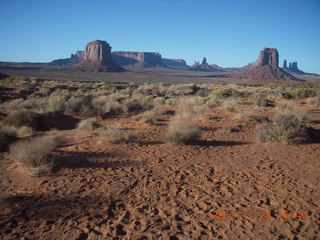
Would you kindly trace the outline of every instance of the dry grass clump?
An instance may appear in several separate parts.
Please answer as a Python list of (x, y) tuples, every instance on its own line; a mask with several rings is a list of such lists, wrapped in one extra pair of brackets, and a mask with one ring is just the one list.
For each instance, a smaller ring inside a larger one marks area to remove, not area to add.
[(310, 106), (320, 107), (320, 97), (311, 97), (313, 98), (308, 98), (307, 100), (307, 104), (312, 105)]
[(31, 136), (34, 132), (32, 128), (27, 126), (23, 126), (19, 128), (17, 132), (18, 136), (21, 137)]
[(145, 112), (144, 112), (136, 117), (136, 119), (140, 121), (142, 123), (146, 123), (152, 125), (156, 124), (157, 118), (161, 116), (162, 115), (168, 111), (164, 108), (160, 106), (158, 106), (153, 109)]
[(239, 106), (241, 103), (239, 99), (235, 98), (228, 98), (221, 101), (221, 107), (231, 112), (236, 112), (236, 110)]
[(89, 119), (85, 119), (79, 122), (77, 126), (77, 129), (84, 130), (92, 130), (96, 129), (99, 125), (97, 122), (96, 118), (87, 118)]
[(176, 119), (170, 122), (168, 131), (164, 138), (167, 142), (171, 143), (180, 144), (184, 144), (193, 141), (198, 140), (201, 134), (201, 129), (198, 127), (180, 119)]
[(5, 102), (0, 104), (0, 110), (4, 112), (7, 112), (14, 111), (21, 108), (23, 103), (24, 103), (24, 99), (23, 98), (20, 98), (16, 99), (8, 101)]
[(306, 111), (299, 107), (298, 104), (292, 101), (282, 101), (277, 104), (276, 109), (279, 113), (286, 114), (292, 114), (296, 116), (299, 120), (303, 121), (307, 121), (309, 117)]
[(251, 95), (250, 95), (248, 99), (250, 103), (252, 103), (258, 106), (260, 106), (267, 107), (272, 105), (272, 103), (268, 98), (266, 95), (258, 94), (253, 94)]
[(24, 167), (31, 168), (41, 168), (46, 167), (53, 168), (55, 161), (51, 154), (57, 144), (57, 139), (53, 136), (39, 136), (41, 137), (36, 137), (26, 140), (22, 140), (11, 145), (10, 148), (10, 154), (12, 158), (16, 161), (16, 163)]
[(151, 96), (141, 96), (141, 97), (126, 99), (123, 102), (123, 111), (126, 113), (139, 112), (152, 109), (154, 106), (153, 101), (153, 97)]
[(17, 137), (17, 129), (13, 127), (9, 126), (3, 126), (1, 127), (0, 128), (0, 152), (5, 151), (10, 143)]
[(121, 142), (128, 143), (133, 142), (137, 137), (137, 132), (128, 130), (124, 130), (119, 127), (121, 126), (115, 125), (111, 126), (109, 126), (99, 129), (98, 135), (101, 139), (103, 142), (110, 143), (123, 143)]
[(40, 114), (29, 110), (22, 109), (11, 113), (3, 120), (5, 124), (16, 127), (20, 127), (25, 126), (30, 127), (33, 129), (39, 129), (41, 124), (41, 118)]
[(203, 118), (207, 116), (209, 111), (209, 107), (202, 102), (201, 102), (196, 98), (181, 98), (180, 100), (179, 98), (179, 103), (177, 106), (176, 114), (176, 118), (193, 120), (198, 120)]
[(74, 96), (76, 97), (71, 97), (65, 104), (65, 111), (67, 114), (74, 115), (79, 115), (85, 117), (92, 117), (97, 115), (97, 113), (96, 109), (92, 106), (91, 102), (91, 98), (88, 96)]
[(257, 138), (258, 142), (276, 142), (278, 141), (286, 143), (298, 143), (305, 142), (309, 140), (309, 134), (306, 126), (304, 122), (295, 115), (293, 114), (277, 114), (272, 122), (268, 123), (264, 123), (258, 126), (257, 131)]

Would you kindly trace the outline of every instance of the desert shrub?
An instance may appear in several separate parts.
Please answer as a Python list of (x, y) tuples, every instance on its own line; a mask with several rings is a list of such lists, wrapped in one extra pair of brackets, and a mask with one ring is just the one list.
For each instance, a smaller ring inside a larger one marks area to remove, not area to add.
[(170, 143), (180, 144), (184, 144), (199, 139), (199, 138), (201, 134), (201, 130), (200, 128), (189, 123), (181, 120), (175, 119), (169, 124), (169, 128), (164, 140)]
[(215, 94), (216, 96), (220, 98), (234, 97), (238, 98), (236, 97), (247, 97), (247, 93), (241, 92), (235, 89), (231, 88), (225, 88), (218, 90)]
[(104, 106), (102, 110), (104, 113), (117, 114), (121, 113), (123, 109), (122, 105), (119, 102), (115, 101), (108, 101)]
[(293, 90), (289, 92), (290, 95), (295, 98), (302, 98), (313, 97), (317, 95), (317, 90), (312, 88), (294, 88)]
[(248, 115), (247, 118), (247, 120), (256, 122), (260, 123), (269, 122), (269, 119), (263, 116), (259, 115), (251, 114), (253, 115)]
[(19, 98), (17, 99), (16, 99), (8, 101), (5, 102), (0, 104), (0, 110), (6, 112), (15, 111), (13, 110), (21, 109), (22, 107), (22, 103), (23, 105), (24, 100), (23, 98)]
[(149, 110), (153, 108), (154, 106), (153, 101), (153, 97), (151, 96), (144, 96), (140, 98), (139, 97), (138, 102), (139, 102), (142, 109), (145, 110)]
[(173, 97), (173, 98), (166, 99), (166, 104), (170, 105), (171, 106), (176, 106), (176, 105), (178, 101), (178, 99)]
[(296, 115), (290, 114), (278, 114), (274, 119), (274, 121), (269, 123), (264, 123), (258, 126), (257, 131), (257, 140), (260, 142), (269, 142), (280, 141), (286, 143), (295, 143), (306, 142), (309, 138), (308, 130), (304, 122), (299, 119)]
[(77, 129), (84, 130), (91, 130), (95, 129), (100, 125), (97, 122), (96, 118), (87, 118), (89, 119), (85, 119), (79, 122), (77, 126)]
[(54, 159), (52, 155), (49, 154), (53, 151), (57, 144), (57, 139), (52, 136), (42, 136), (40, 137), (36, 137), (26, 140), (22, 140), (15, 143), (10, 146), (10, 154), (12, 158), (16, 161), (16, 163), (24, 167), (31, 168), (39, 168), (45, 166), (53, 166), (54, 162)]
[(137, 120), (140, 120), (141, 123), (147, 123), (151, 125), (155, 124), (158, 117), (164, 114), (167, 110), (165, 108), (158, 106), (153, 109), (145, 112), (144, 112), (136, 117)]
[(164, 104), (165, 104), (165, 98), (163, 97), (158, 97), (154, 98), (153, 102), (155, 105)]
[(315, 97), (309, 98), (307, 100), (307, 104), (312, 105), (310, 106), (320, 107), (320, 97), (318, 96), (319, 97)]
[(58, 111), (64, 111), (65, 109), (65, 104), (70, 97), (71, 97), (73, 93), (70, 91), (63, 89), (59, 89), (50, 94), (49, 98), (48, 96), (47, 104), (46, 109), (47, 107), (47, 111), (53, 111), (51, 112)]
[(52, 91), (52, 89), (47, 87), (40, 87), (38, 91), (39, 93), (45, 96), (48, 96)]
[(178, 103), (176, 112), (177, 118), (184, 119), (195, 120), (200, 119), (208, 115), (209, 109), (207, 105), (199, 103), (199, 99), (192, 97), (187, 97), (189, 98), (182, 97), (184, 98), (179, 99), (179, 105)]
[(17, 129), (13, 127), (9, 126), (1, 126), (0, 129), (0, 152), (5, 151), (10, 143), (14, 140), (16, 139), (17, 135)]
[(276, 105), (277, 111), (282, 113), (285, 114), (294, 114), (299, 120), (303, 121), (307, 121), (309, 117), (307, 112), (298, 106), (295, 102), (291, 101), (281, 101)]
[(65, 113), (72, 115), (78, 115), (84, 117), (92, 117), (97, 115), (98, 114), (96, 109), (92, 106), (90, 97), (88, 96), (74, 96), (76, 97), (72, 97), (66, 102), (65, 107)]
[(23, 137), (32, 135), (34, 131), (33, 130), (31, 127), (25, 126), (23, 126), (19, 128), (17, 132), (17, 133), (19, 137)]
[(41, 115), (38, 113), (28, 110), (23, 109), (11, 113), (3, 120), (5, 124), (16, 127), (20, 127), (25, 126), (30, 127), (33, 129), (39, 129), (41, 126)]
[(267, 96), (259, 94), (252, 94), (254, 95), (250, 95), (249, 99), (248, 99), (250, 103), (257, 104), (255, 105), (261, 106), (268, 107), (266, 106), (271, 106), (271, 102), (267, 97)]
[(139, 98), (126, 99), (123, 103), (123, 111), (127, 113), (134, 112), (140, 112), (145, 110), (149, 110), (153, 108), (154, 107), (153, 102), (153, 97), (151, 96), (143, 96)]
[(196, 93), (196, 95), (201, 97), (205, 97), (209, 96), (209, 95), (211, 92), (211, 90), (206, 88), (203, 88), (199, 89)]
[(5, 85), (9, 85), (20, 84), (24, 82), (28, 82), (28, 79), (23, 77), (8, 77), (4, 79), (2, 79), (0, 83)]
[(236, 110), (239, 106), (240, 104), (240, 100), (236, 98), (229, 98), (222, 101), (222, 106), (225, 110), (226, 109), (231, 112), (236, 112)]
[(121, 129), (118, 125), (112, 125), (114, 126), (109, 126), (99, 129), (98, 135), (102, 141), (106, 142), (107, 143), (123, 143), (121, 142), (129, 143), (135, 140), (137, 136), (137, 133), (134, 131), (129, 130), (125, 130)]
[(218, 131), (233, 133), (240, 132), (244, 129), (245, 126), (241, 124), (236, 124), (238, 125), (223, 127), (217, 130)]
[(221, 105), (221, 98), (218, 97), (214, 95), (210, 95), (207, 97), (206, 104), (209, 107), (215, 107), (219, 105), (220, 103)]

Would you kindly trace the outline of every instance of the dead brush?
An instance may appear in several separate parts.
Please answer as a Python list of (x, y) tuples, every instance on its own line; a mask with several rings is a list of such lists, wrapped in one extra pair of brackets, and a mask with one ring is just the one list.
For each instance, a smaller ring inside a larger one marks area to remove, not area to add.
[(27, 168), (33, 171), (38, 171), (45, 168), (51, 170), (55, 164), (55, 159), (52, 154), (52, 152), (55, 148), (57, 144), (57, 138), (53, 136), (41, 136), (25, 140), (21, 140), (15, 143), (10, 146), (10, 156), (14, 159), (17, 164)]
[(177, 144), (184, 144), (193, 141), (198, 140), (201, 135), (201, 129), (187, 121), (185, 121), (180, 118), (181, 119), (175, 119), (169, 123), (169, 126), (168, 131), (164, 138), (166, 142)]
[(135, 139), (136, 141), (137, 135), (138, 135), (136, 131), (120, 129), (122, 128), (118, 125), (110, 125), (112, 126), (102, 127), (99, 129), (98, 130), (98, 135), (103, 142), (116, 144), (123, 143), (130, 143), (134, 142)]
[(307, 142), (310, 138), (309, 134), (308, 129), (303, 121), (293, 114), (279, 114), (274, 117), (273, 122), (267, 122), (262, 124), (257, 127), (257, 138), (258, 142), (283, 142), (288, 144), (295, 143)]
[(135, 119), (140, 121), (140, 122), (144, 124), (145, 123), (152, 125), (156, 124), (158, 118), (162, 115), (166, 113), (167, 111), (165, 108), (160, 105), (161, 106), (157, 106), (153, 109), (142, 113), (136, 116)]

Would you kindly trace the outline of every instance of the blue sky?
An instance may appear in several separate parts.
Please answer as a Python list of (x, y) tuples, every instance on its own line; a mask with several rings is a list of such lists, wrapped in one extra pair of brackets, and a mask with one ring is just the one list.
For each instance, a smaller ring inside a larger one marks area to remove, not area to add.
[(68, 57), (77, 50), (83, 50), (87, 42), (98, 39), (109, 41), (113, 51), (155, 51), (160, 52), (164, 58), (181, 58), (192, 64), (196, 61), (200, 61), (204, 55), (209, 63), (227, 67), (240, 67), (257, 59), (260, 50), (266, 47), (278, 48), (280, 58), (280, 64), (285, 57), (289, 61), (298, 61), (299, 68), (308, 72), (320, 73), (320, 0), (209, 0), (163, 0), (159, 1), (135, 0), (93, 0), (89, 1), (79, 0), (0, 0), (0, 27), (1, 31), (0, 44), (0, 61), (19, 61), (46, 62), (55, 59)]

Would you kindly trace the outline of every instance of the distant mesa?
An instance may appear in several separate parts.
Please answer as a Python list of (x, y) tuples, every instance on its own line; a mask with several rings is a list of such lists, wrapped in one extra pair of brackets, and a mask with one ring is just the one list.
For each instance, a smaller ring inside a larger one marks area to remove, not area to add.
[(271, 81), (275, 81), (284, 80), (282, 81), (291, 80), (300, 80), (293, 76), (279, 67), (279, 55), (277, 49), (273, 48), (264, 48), (260, 53), (258, 60), (246, 66), (246, 71), (242, 73), (232, 75), (235, 77), (248, 79), (260, 82)]
[(121, 66), (125, 66), (140, 67), (144, 68), (153, 67), (166, 67), (166, 65), (162, 62), (162, 58), (160, 53), (156, 52), (138, 52), (120, 51), (116, 51), (112, 53), (112, 60), (117, 64)]
[(224, 70), (222, 68), (217, 65), (209, 65), (207, 62), (206, 56), (205, 58), (204, 56), (201, 64), (197, 62), (189, 68), (189, 70), (194, 71), (211, 72), (224, 72)]
[(69, 66), (73, 68), (81, 71), (96, 72), (121, 72), (126, 71), (121, 67), (113, 62), (111, 52), (111, 47), (106, 41), (97, 40), (90, 42), (86, 45), (85, 51), (79, 51), (75, 54), (72, 54), (70, 58), (64, 59), (55, 60), (49, 63), (49, 65), (62, 66)]
[(168, 67), (173, 68), (182, 68), (184, 69), (189, 67), (186, 62), (185, 60), (181, 59), (169, 59), (163, 58), (161, 59), (164, 64)]

